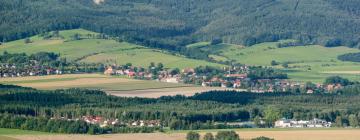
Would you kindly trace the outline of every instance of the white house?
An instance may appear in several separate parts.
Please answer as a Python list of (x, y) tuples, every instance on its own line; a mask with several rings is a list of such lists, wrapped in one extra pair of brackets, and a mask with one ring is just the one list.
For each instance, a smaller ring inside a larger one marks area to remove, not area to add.
[(302, 120), (298, 121), (289, 119), (282, 118), (284, 119), (279, 120), (275, 122), (275, 127), (280, 128), (327, 128), (331, 127), (332, 122), (327, 122), (327, 121), (315, 118), (313, 120), (307, 121)]
[(284, 119), (279, 120), (275, 122), (275, 127), (280, 128), (288, 128), (294, 126), (292, 125), (293, 123), (292, 122), (293, 120), (282, 118)]

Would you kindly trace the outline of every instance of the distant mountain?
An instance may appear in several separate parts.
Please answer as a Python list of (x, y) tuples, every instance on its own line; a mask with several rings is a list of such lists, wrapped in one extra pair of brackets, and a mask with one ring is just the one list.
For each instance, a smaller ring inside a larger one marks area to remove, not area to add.
[(221, 39), (227, 43), (250, 45), (261, 42), (292, 38), (300, 40), (307, 44), (322, 44), (328, 46), (346, 45), (352, 47), (359, 46), (360, 28), (360, 0), (355, 0), (0, 0), (0, 40), (8, 41), (26, 37), (46, 31), (62, 29), (82, 28), (111, 35), (118, 36), (122, 39), (132, 42), (136, 42), (146, 46), (179, 50), (188, 44), (199, 41), (209, 41), (215, 39)]

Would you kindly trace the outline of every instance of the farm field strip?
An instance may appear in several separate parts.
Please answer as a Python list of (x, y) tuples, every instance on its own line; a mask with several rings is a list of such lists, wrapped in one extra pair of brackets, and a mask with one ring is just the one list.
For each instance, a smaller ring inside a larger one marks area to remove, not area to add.
[(46, 90), (68, 88), (78, 88), (99, 89), (104, 91), (109, 94), (117, 96), (132, 97), (144, 97), (155, 98), (163, 96), (174, 95), (179, 94), (189, 96), (193, 95), (196, 93), (208, 91), (213, 90), (227, 90), (223, 88), (199, 87), (193, 85), (181, 84), (159, 82), (157, 81), (139, 80), (117, 76), (109, 76), (98, 74), (70, 74), (68, 75), (60, 75), (40, 76), (28, 77), (6, 78), (0, 79), (0, 84), (15, 84), (20, 86), (29, 87)]
[(0, 140), (19, 140), (14, 138), (4, 136), (0, 136)]
[(0, 136), (13, 135), (53, 135), (53, 133), (50, 133), (35, 131), (24, 130), (16, 129), (0, 128)]
[(232, 90), (234, 89), (229, 89), (217, 87), (176, 87), (172, 88), (168, 88), (148, 89), (140, 90), (120, 91), (107, 91), (107, 93), (115, 96), (128, 97), (138, 97), (153, 98), (157, 98), (163, 96), (172, 96), (177, 95), (192, 96), (198, 93), (210, 91), (215, 91), (215, 90), (219, 91), (228, 90)]
[[(292, 130), (288, 129), (281, 129), (283, 130), (277, 129), (272, 130), (270, 129), (253, 129), (255, 130), (248, 129), (240, 130), (235, 130), (239, 135), (242, 140), (249, 140), (252, 138), (263, 136), (274, 138), (277, 140), (338, 140), (357, 140), (360, 136), (360, 129), (326, 129), (328, 130), (320, 129), (319, 130), (315, 129), (306, 130), (300, 129), (301, 130), (295, 129)], [(116, 140), (120, 139), (133, 140), (143, 140), (147, 139), (156, 140), (186, 140), (186, 131), (182, 131), (177, 133), (156, 133), (144, 134), (146, 133), (138, 134), (122, 134), (100, 135), (96, 136), (90, 135), (11, 135), (9, 136), (21, 140), (64, 140), (68, 139), (85, 140)], [(221, 131), (222, 130), (211, 130), (207, 131), (199, 131), (202, 136), (207, 132), (213, 133), (215, 135), (217, 131)]]

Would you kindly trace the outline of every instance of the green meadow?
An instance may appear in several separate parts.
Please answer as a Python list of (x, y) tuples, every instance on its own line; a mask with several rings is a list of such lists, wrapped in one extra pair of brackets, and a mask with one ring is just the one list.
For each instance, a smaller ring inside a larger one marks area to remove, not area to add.
[(222, 66), (222, 65), (214, 63), (207, 62), (202, 60), (189, 59), (182, 56), (177, 56), (169, 54), (165, 52), (161, 52), (157, 50), (144, 48), (138, 48), (140, 49), (135, 49), (120, 51), (116, 51), (104, 53), (99, 54), (90, 56), (80, 61), (83, 62), (104, 62), (108, 64), (125, 64), (128, 62), (130, 62), (135, 65), (140, 66), (147, 66), (152, 62), (159, 63), (159, 62), (163, 63), (166, 67), (173, 68), (177, 67), (178, 68), (196, 67), (202, 65), (218, 66)]
[[(140, 90), (153, 89), (174, 88), (189, 87), (193, 87), (192, 85), (180, 84), (169, 83), (153, 81), (143, 80), (137, 80), (128, 78), (124, 76), (108, 76), (97, 74), (80, 74), (76, 75), (72, 74), (72, 75), (45, 76), (27, 77), (21, 77), (5, 79), (0, 79), (0, 84), (13, 84), (22, 86), (27, 87), (31, 87), (39, 89), (48, 90), (58, 89), (63, 88), (80, 88), (99, 89), (107, 91), (127, 91)], [(97, 82), (89, 82), (95, 80)]]
[[(358, 49), (345, 47), (337, 47), (329, 48), (317, 45), (300, 46), (283, 48), (278, 48), (277, 45), (283, 42), (294, 41), (292, 40), (282, 40), (278, 42), (270, 42), (258, 44), (249, 47), (245, 47), (237, 45), (227, 44), (211, 45), (205, 42), (202, 42), (190, 45), (187, 47), (196, 47), (208, 52), (212, 55), (208, 55), (216, 60), (221, 61), (232, 60), (232, 61), (244, 64), (252, 65), (271, 66), (271, 61), (273, 60), (281, 64), (274, 67), (287, 72), (292, 80), (304, 82), (305, 81), (322, 82), (326, 77), (330, 76), (337, 75), (349, 78), (353, 80), (360, 81), (360, 63), (350, 62), (344, 62), (337, 59), (337, 56), (348, 53), (360, 52)], [(287, 62), (290, 68), (284, 68), (280, 65)]]
[[(0, 134), (0, 139), (2, 140), (1, 138), (2, 138), (1, 136), (6, 135), (35, 135), (48, 134), (52, 134), (50, 133), (35, 131), (30, 131), (26, 130), (14, 129), (0, 128)], [(10, 138), (8, 139), (10, 140)]]
[[(305, 81), (322, 82), (326, 77), (336, 75), (342, 76), (354, 80), (360, 81), (360, 63), (350, 62), (344, 62), (337, 59), (337, 56), (348, 53), (360, 52), (358, 49), (343, 47), (338, 47), (328, 48), (317, 45), (300, 46), (283, 48), (277, 48), (278, 43), (294, 41), (295, 40), (282, 40), (278, 42), (270, 42), (258, 44), (249, 47), (245, 47), (240, 45), (226, 44), (211, 45), (210, 42), (200, 42), (186, 46), (189, 48), (198, 48), (209, 53), (209, 57), (217, 61), (231, 61), (251, 65), (270, 66), (272, 59), (280, 64), (276, 68), (287, 72), (292, 80), (304, 82)], [(30, 38), (31, 42), (26, 44), (24, 39), (5, 43), (0, 46), (0, 53), (6, 51), (12, 53), (26, 53), (30, 54), (42, 51), (59, 53), (63, 57), (69, 60), (75, 60), (79, 62), (95, 63), (116, 64), (120, 65), (122, 64), (131, 63), (136, 66), (140, 66), (147, 67), (150, 62), (159, 63), (163, 63), (168, 68), (183, 68), (209, 65), (221, 67), (225, 65), (200, 60), (190, 59), (177, 54), (172, 54), (168, 52), (149, 48), (125, 42), (118, 42), (113, 40), (85, 38), (89, 35), (99, 35), (97, 33), (81, 29), (70, 30), (60, 31), (59, 34), (64, 38), (53, 38), (45, 40), (38, 35), (34, 36)], [(76, 34), (81, 34), (81, 40), (72, 40), (72, 36)], [(289, 68), (282, 68), (281, 63), (288, 63)]]
[[(189, 59), (183, 56), (170, 54), (169, 52), (146, 48), (145, 47), (125, 42), (118, 42), (113, 40), (85, 38), (89, 35), (97, 35), (97, 33), (81, 29), (70, 30), (60, 31), (59, 33), (63, 38), (44, 39), (38, 35), (30, 37), (31, 43), (25, 43), (25, 39), (9, 42), (0, 46), (0, 53), (6, 51), (12, 53), (26, 53), (30, 54), (42, 51), (59, 53), (63, 57), (69, 60), (76, 60), (82, 62), (88, 62), (112, 64), (121, 64), (132, 63), (137, 66), (142, 66), (147, 67), (152, 62), (158, 63), (160, 62), (169, 68), (183, 68), (209, 65), (214, 66), (221, 66), (223, 65), (200, 60)], [(71, 40), (72, 36), (76, 34), (80, 34), (82, 39), (78, 40)]]

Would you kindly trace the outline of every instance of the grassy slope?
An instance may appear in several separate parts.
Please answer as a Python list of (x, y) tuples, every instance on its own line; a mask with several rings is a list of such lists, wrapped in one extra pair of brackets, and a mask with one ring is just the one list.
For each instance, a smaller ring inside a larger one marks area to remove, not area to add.
[[(288, 72), (290, 77), (294, 80), (299, 81), (305, 81), (322, 82), (324, 78), (333, 75), (338, 75), (342, 76), (347, 77), (354, 80), (360, 80), (360, 76), (355, 74), (349, 74), (341, 73), (343, 71), (360, 71), (360, 63), (344, 62), (337, 60), (337, 56), (343, 54), (353, 52), (359, 52), (359, 50), (345, 47), (340, 47), (328, 48), (321, 46), (316, 45), (281, 48), (277, 48), (278, 42), (272, 42), (257, 44), (253, 46), (245, 48), (241, 46), (228, 44), (224, 44), (202, 47), (200, 46), (207, 43), (202, 42), (191, 46), (200, 47), (204, 50), (210, 51), (213, 54), (218, 57), (223, 57), (217, 60), (224, 60), (225, 57), (229, 60), (233, 60), (240, 63), (251, 65), (262, 65), (269, 66), (271, 61), (274, 60), (282, 63), (286, 62), (290, 62), (289, 66), (294, 68), (284, 69), (280, 66), (276, 68), (280, 68)], [(340, 72), (337, 74), (328, 74), (324, 72), (336, 72)], [(292, 41), (290, 40), (284, 40), (281, 42), (288, 41)]]
[(162, 62), (167, 67), (173, 68), (177, 67), (179, 68), (194, 67), (202, 65), (221, 66), (221, 65), (204, 61), (198, 60), (189, 59), (182, 56), (177, 56), (164, 52), (160, 52), (154, 49), (150, 49), (140, 46), (132, 44), (125, 42), (120, 43), (113, 40), (95, 39), (85, 39), (74, 41), (71, 40), (71, 36), (77, 33), (82, 35), (93, 34), (98, 34), (93, 32), (92, 32), (81, 29), (72, 30), (60, 31), (60, 35), (64, 36), (64, 39), (44, 40), (38, 36), (34, 36), (29, 39), (33, 42), (25, 45), (24, 40), (19, 40), (11, 42), (6, 43), (0, 47), (0, 53), (6, 51), (13, 53), (18, 53), (22, 52), (27, 53), (35, 53), (41, 51), (53, 52), (60, 53), (62, 57), (65, 57), (70, 60), (76, 60), (85, 56), (89, 56), (84, 59), (80, 61), (85, 62), (99, 62), (111, 64), (125, 64), (129, 62), (134, 64), (134, 65), (147, 67), (150, 62)]
[[(210, 45), (210, 42), (200, 42), (186, 47), (199, 47), (212, 53), (211, 57), (216, 60), (221, 61), (234, 60), (241, 63), (253, 65), (270, 65), (271, 60), (282, 62), (291, 62), (290, 66), (297, 68), (286, 69), (292, 79), (299, 81), (308, 81), (321, 82), (325, 77), (336, 74), (328, 74), (323, 72), (329, 72), (340, 71), (338, 75), (350, 78), (354, 80), (360, 80), (359, 76), (355, 74), (341, 74), (341, 71), (360, 71), (360, 63), (344, 62), (337, 60), (337, 55), (353, 52), (359, 52), (359, 50), (344, 47), (328, 48), (320, 46), (304, 46), (285, 48), (276, 48), (277, 42), (263, 43), (246, 48), (242, 46), (229, 44)], [(23, 39), (6, 43), (0, 47), (0, 52), (7, 51), (12, 53), (16, 52), (35, 53), (41, 51), (55, 52), (60, 54), (70, 60), (75, 60), (87, 56), (80, 62), (100, 62), (110, 64), (124, 64), (130, 62), (135, 65), (147, 67), (150, 62), (160, 62), (164, 63), (166, 67), (172, 68), (176, 67), (180, 68), (193, 67), (201, 65), (223, 66), (221, 65), (204, 61), (189, 59), (181, 56), (177, 56), (164, 52), (124, 42), (120, 43), (113, 40), (95, 39), (86, 39), (75, 41), (71, 41), (71, 36), (76, 33), (84, 35), (96, 33), (80, 29), (68, 30), (59, 32), (65, 39), (45, 40), (38, 36), (34, 36), (30, 38), (33, 43), (25, 44)]]

